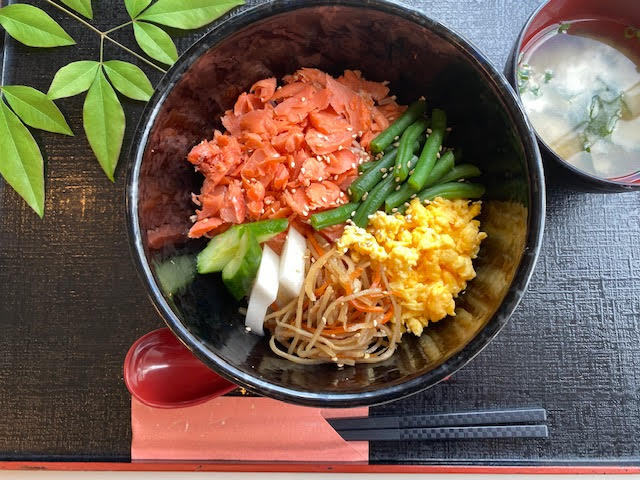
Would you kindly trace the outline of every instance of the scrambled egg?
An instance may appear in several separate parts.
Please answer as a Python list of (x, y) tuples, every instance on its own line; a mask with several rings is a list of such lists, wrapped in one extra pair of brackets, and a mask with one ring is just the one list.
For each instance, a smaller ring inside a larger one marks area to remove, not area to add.
[(407, 329), (416, 335), (421, 335), (424, 327), (449, 315), (454, 315), (455, 299), (476, 274), (471, 261), (476, 258), (480, 245), (486, 234), (479, 231), (479, 221), (474, 219), (481, 211), (481, 202), (470, 203), (466, 200), (452, 200), (437, 198), (425, 206), (416, 199), (412, 201), (404, 216), (399, 214), (388, 215), (379, 210), (372, 216), (366, 230), (351, 224), (346, 226), (343, 234), (337, 243), (338, 249), (344, 252), (348, 249), (356, 261), (364, 256), (375, 262), (382, 264), (392, 292), (397, 298), (402, 308), (402, 320)]

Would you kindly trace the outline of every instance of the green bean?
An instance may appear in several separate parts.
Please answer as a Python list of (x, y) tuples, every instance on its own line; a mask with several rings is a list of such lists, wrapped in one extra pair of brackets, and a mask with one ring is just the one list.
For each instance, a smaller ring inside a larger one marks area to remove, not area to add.
[[(439, 159), (427, 177), (425, 184), (426, 188), (439, 182), (439, 180), (453, 168), (455, 159), (452, 152), (448, 151)], [(406, 202), (418, 191), (410, 185), (410, 181), (405, 182), (399, 190), (395, 191), (385, 199), (385, 211), (389, 213), (393, 212), (393, 208), (397, 207)], [(421, 163), (419, 158), (417, 164)]]
[[(380, 158), (379, 160), (375, 160), (363, 163), (358, 166), (359, 173), (365, 173), (375, 167), (381, 160)], [(394, 150), (397, 150), (397, 147), (392, 145), (386, 149), (383, 153), (385, 154), (389, 153)], [(414, 143), (414, 152), (418, 150), (421, 144), (419, 140)]]
[[(480, 184), (457, 182), (451, 182), (449, 183), (439, 184), (426, 189), (417, 194), (417, 196), (421, 202), (428, 200), (432, 200), (438, 197), (449, 199), (473, 199), (482, 197), (485, 191), (485, 187)], [(407, 207), (403, 205), (398, 209), (400, 213), (405, 213)]]
[(395, 166), (393, 174), (397, 182), (404, 181), (409, 174), (409, 169), (408, 165), (413, 153), (413, 146), (420, 136), (426, 129), (428, 125), (428, 121), (421, 118), (409, 126), (404, 132), (399, 142), (398, 151), (396, 157)]
[(388, 170), (390, 174), (394, 164), (398, 150), (394, 149), (380, 159), (377, 163), (376, 167), (361, 175), (353, 181), (349, 188), (350, 201), (359, 201), (365, 193), (369, 191), (377, 185)]
[(411, 188), (408, 183), (405, 182), (400, 189), (393, 192), (385, 199), (385, 209), (386, 213), (392, 213), (393, 209), (397, 207), (410, 199), (412, 195), (416, 194), (416, 191)]
[[(370, 192), (365, 196), (361, 206), (357, 210), (353, 220), (358, 226), (365, 227), (368, 223), (368, 217), (380, 208), (384, 203), (386, 198), (395, 193), (394, 191), (400, 187), (393, 176), (390, 176), (383, 180)], [(418, 157), (414, 155), (409, 162), (409, 168), (413, 168), (418, 161)], [(382, 183), (386, 186), (381, 187)]]
[(461, 179), (466, 179), (482, 175), (480, 169), (474, 165), (468, 164), (455, 165), (451, 170), (438, 180), (438, 183), (446, 183), (454, 181)]
[[(392, 176), (393, 167), (395, 163), (396, 156), (398, 152), (398, 148), (394, 148), (381, 159), (376, 162), (375, 168), (371, 168), (354, 180), (349, 188), (349, 192), (350, 200), (358, 202), (365, 193), (369, 191), (377, 185), (383, 178), (385, 174)], [(419, 143), (415, 142), (414, 146), (415, 150), (419, 150)]]
[(358, 203), (348, 203), (338, 207), (311, 215), (310, 222), (315, 230), (320, 230), (327, 227), (338, 224), (343, 223), (351, 217), (352, 212), (355, 212), (360, 204)]
[(411, 187), (416, 191), (421, 190), (425, 185), (427, 179), (436, 162), (437, 154), (441, 148), (446, 126), (446, 115), (444, 111), (439, 109), (433, 109), (432, 114), (431, 128), (432, 130), (426, 141), (420, 156), (420, 159), (414, 171), (408, 181)]
[(369, 221), (369, 216), (379, 209), (387, 195), (392, 192), (396, 185), (394, 178), (395, 177), (389, 176), (377, 184), (367, 195), (364, 201), (360, 205), (352, 218), (353, 222), (358, 226), (362, 228), (366, 227)]
[(424, 183), (424, 189), (439, 183), (445, 183), (441, 181), (442, 177), (448, 173), (452, 170), (455, 164), (455, 159), (454, 155), (452, 151), (448, 151), (437, 160), (437, 161)]
[(406, 129), (412, 123), (423, 114), (426, 108), (426, 104), (425, 100), (418, 100), (410, 105), (407, 110), (386, 129), (371, 141), (370, 148), (373, 153), (381, 152), (395, 141), (396, 137), (400, 136)]
[(363, 163), (358, 166), (358, 170), (360, 174), (363, 174), (367, 172), (376, 167), (376, 165), (382, 160), (380, 159), (376, 160), (374, 160)]

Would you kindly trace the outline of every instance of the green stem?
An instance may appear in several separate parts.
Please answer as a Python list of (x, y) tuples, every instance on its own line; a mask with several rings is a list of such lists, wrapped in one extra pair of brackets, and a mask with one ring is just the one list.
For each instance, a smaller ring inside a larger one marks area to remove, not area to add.
[(141, 61), (161, 72), (166, 74), (166, 70), (162, 68), (125, 46), (108, 36), (108, 33), (124, 27), (132, 23), (132, 21), (127, 22), (111, 29), (105, 32), (103, 32), (96, 28), (88, 22), (83, 19), (66, 8), (56, 3), (52, 0), (45, 0), (45, 2), (57, 8), (95, 32), (101, 37), (100, 60), (102, 63), (103, 55), (103, 47), (104, 39), (108, 40), (136, 58)]
[(112, 32), (122, 28), (129, 25), (133, 23), (133, 20), (127, 22), (110, 29), (104, 32), (104, 35), (107, 35)]
[(103, 33), (88, 22), (83, 19), (66, 8), (56, 3), (51, 0), (45, 0), (46, 2), (64, 12), (98, 34), (102, 35)]
[(101, 65), (103, 63), (104, 41), (105, 35), (101, 35), (100, 38), (100, 52), (99, 50), (100, 61)]
[(123, 45), (110, 37), (104, 35), (104, 38), (108, 40), (118, 46), (125, 51), (132, 55), (136, 58), (163, 73), (166, 73), (167, 71), (150, 61), (138, 54), (134, 51)]

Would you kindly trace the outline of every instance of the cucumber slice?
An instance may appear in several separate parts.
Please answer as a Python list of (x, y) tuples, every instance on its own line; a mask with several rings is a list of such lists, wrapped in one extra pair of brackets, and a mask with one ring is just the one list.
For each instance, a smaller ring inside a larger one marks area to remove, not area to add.
[(218, 235), (211, 239), (206, 247), (197, 255), (197, 269), (200, 274), (203, 274), (222, 271), (225, 266), (233, 256), (238, 246), (241, 231), (237, 227), (233, 227), (223, 233)]
[(237, 301), (248, 295), (256, 276), (260, 263), (262, 255), (262, 251), (256, 238), (249, 230), (242, 233), (236, 252), (233, 257), (227, 264), (222, 271), (222, 278), (225, 285)]
[(275, 219), (259, 221), (251, 223), (244, 224), (240, 227), (247, 230), (254, 235), (259, 243), (265, 242), (282, 232), (288, 227), (288, 221), (285, 217), (281, 219)]
[(183, 255), (170, 258), (160, 263), (155, 262), (155, 272), (161, 287), (165, 294), (170, 296), (181, 291), (193, 281), (195, 277), (195, 259), (193, 255)]
[(222, 271), (226, 265), (235, 255), (241, 235), (246, 231), (251, 232), (259, 244), (267, 241), (283, 231), (288, 227), (288, 219), (272, 219), (234, 226), (227, 230), (227, 231), (212, 238), (206, 247), (198, 254), (197, 261), (197, 269), (200, 274), (204, 274)]

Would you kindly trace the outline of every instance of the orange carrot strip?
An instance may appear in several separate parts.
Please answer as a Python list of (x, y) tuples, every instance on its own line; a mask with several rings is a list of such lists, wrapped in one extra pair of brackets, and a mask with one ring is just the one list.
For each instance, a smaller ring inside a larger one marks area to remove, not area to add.
[(393, 316), (394, 312), (394, 309), (392, 305), (387, 312), (378, 323), (381, 325), (383, 325), (389, 321)]
[(368, 312), (384, 312), (384, 307), (365, 305), (367, 304), (361, 303), (358, 299), (354, 299), (350, 301), (350, 302), (354, 308), (361, 311)]
[(329, 285), (329, 281), (325, 281), (321, 286), (316, 289), (315, 288), (314, 294), (317, 296), (319, 296), (323, 294)]
[(370, 288), (374, 288), (378, 286), (380, 284), (381, 278), (381, 267), (377, 267), (379, 268), (374, 269), (374, 271)]
[(316, 253), (320, 256), (324, 255), (326, 253), (324, 249), (319, 245), (317, 241), (312, 234), (307, 236), (307, 238), (313, 247), (316, 251)]

